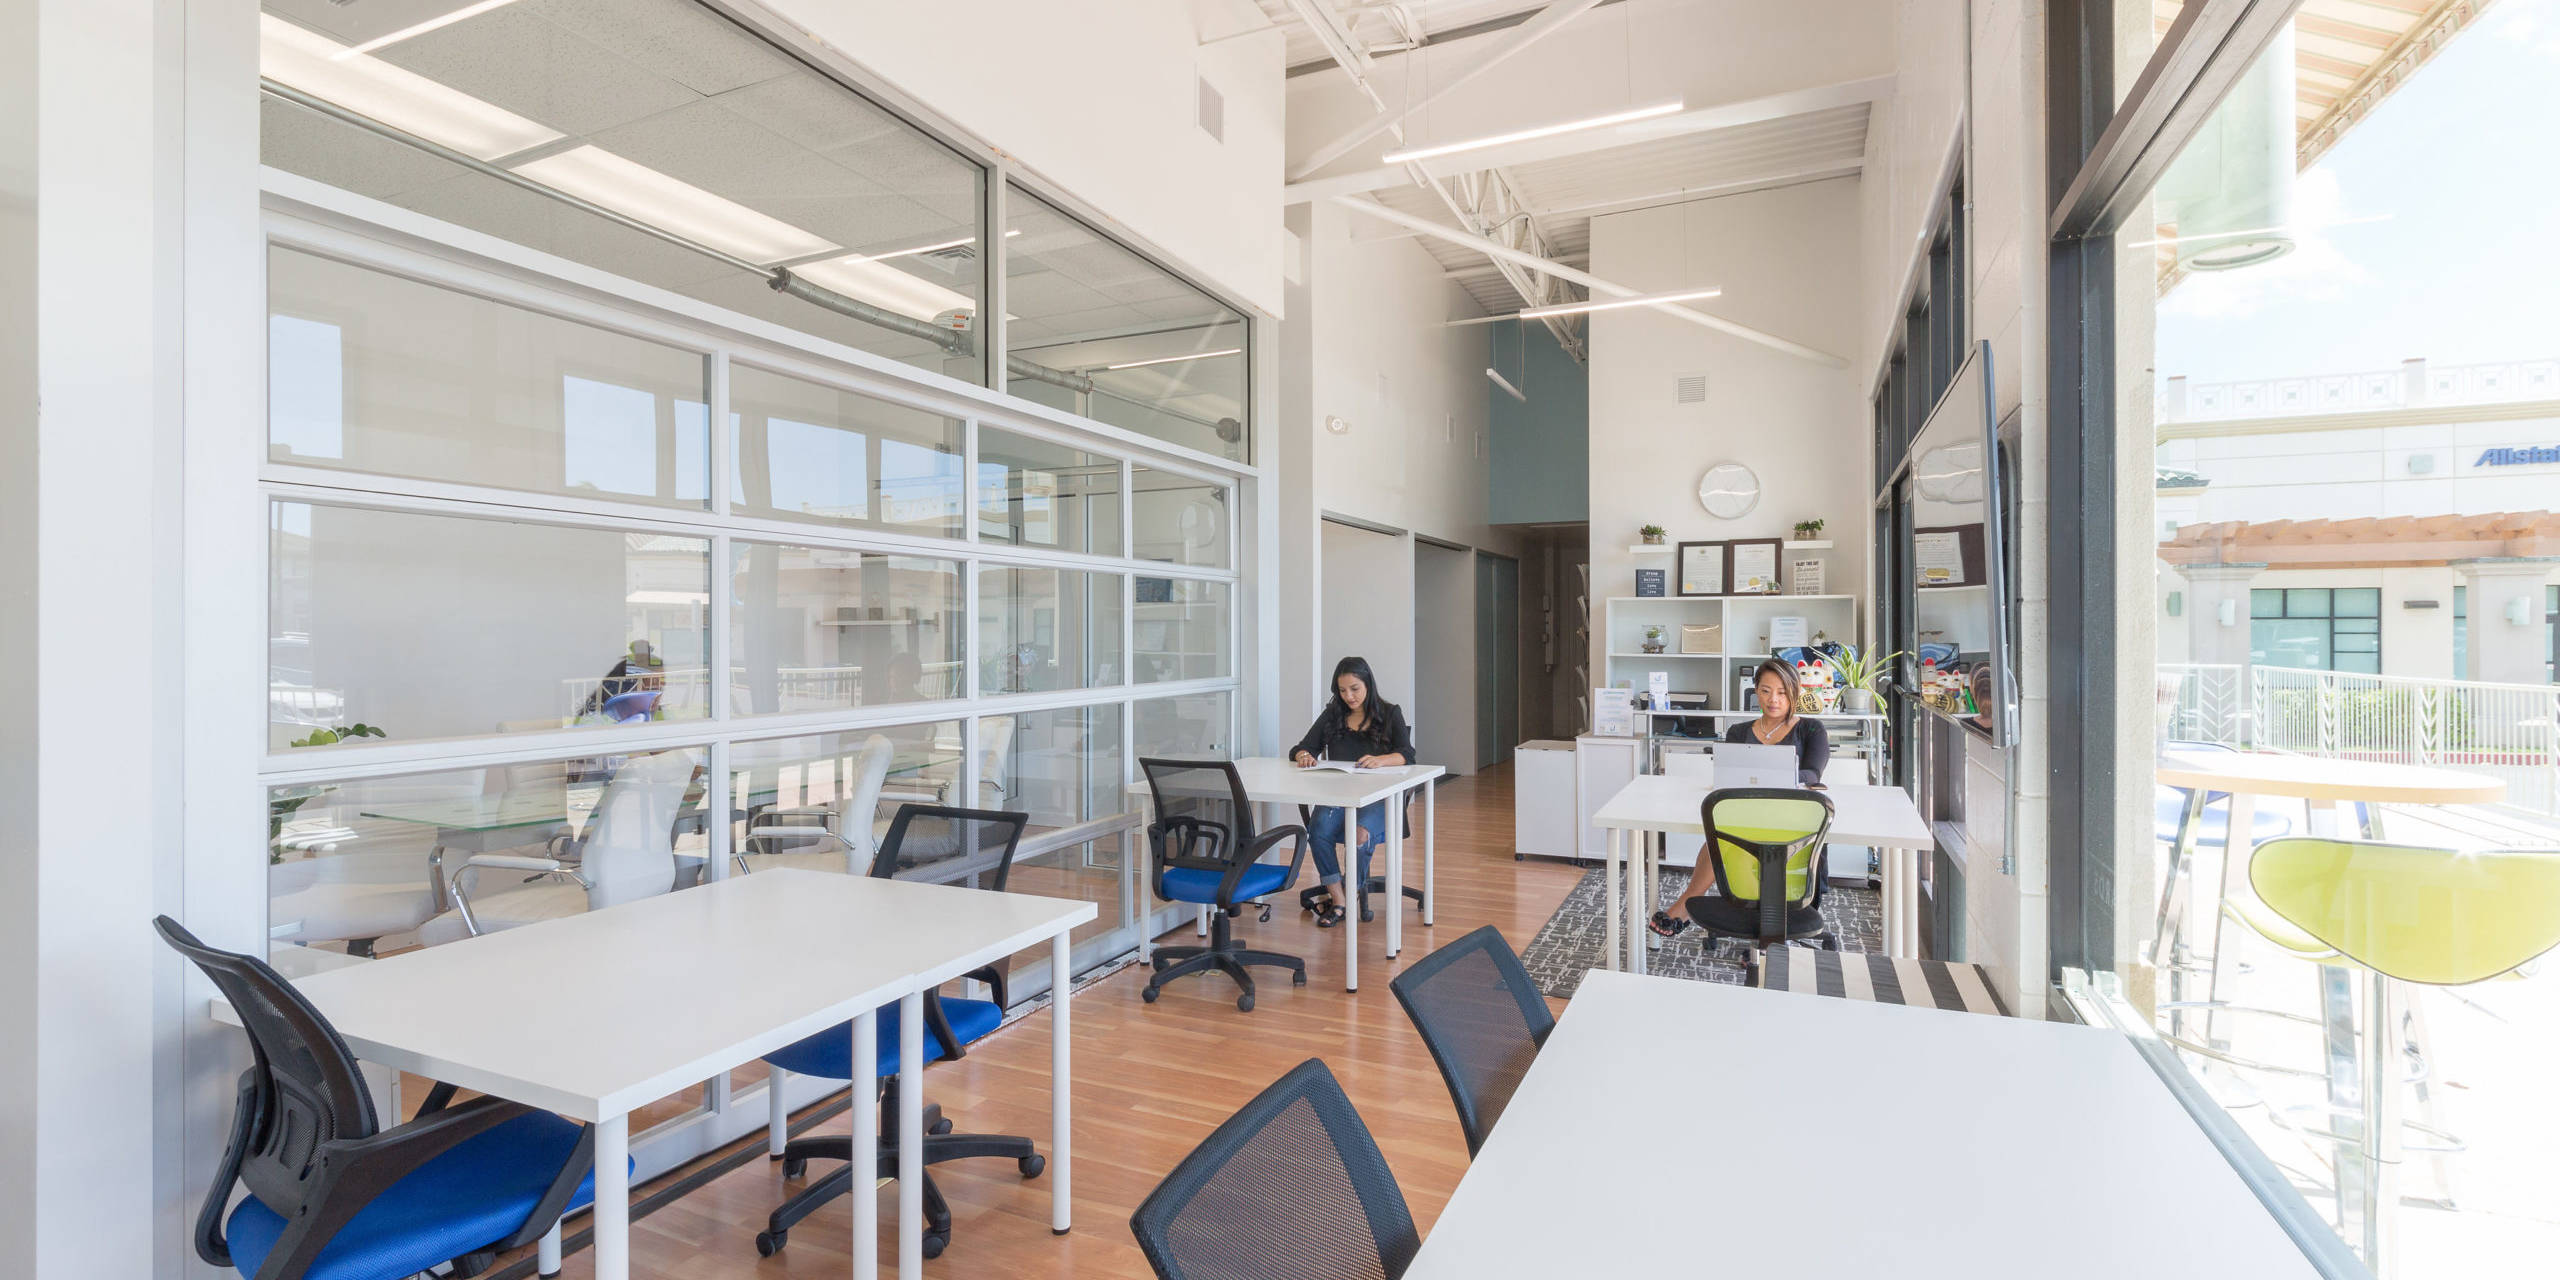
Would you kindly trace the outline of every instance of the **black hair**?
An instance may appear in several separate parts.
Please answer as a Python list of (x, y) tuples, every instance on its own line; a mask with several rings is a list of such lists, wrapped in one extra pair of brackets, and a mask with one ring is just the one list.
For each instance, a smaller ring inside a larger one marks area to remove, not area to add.
[(1328, 719), (1347, 727), (1350, 711), (1339, 694), (1339, 682), (1344, 675), (1355, 676), (1366, 690), (1367, 723), (1360, 732), (1374, 745), (1385, 747), (1393, 744), (1394, 736), (1388, 722), (1397, 709), (1383, 697), (1370, 664), (1361, 656), (1346, 656), (1337, 663), (1328, 686), (1329, 694), (1325, 714)]

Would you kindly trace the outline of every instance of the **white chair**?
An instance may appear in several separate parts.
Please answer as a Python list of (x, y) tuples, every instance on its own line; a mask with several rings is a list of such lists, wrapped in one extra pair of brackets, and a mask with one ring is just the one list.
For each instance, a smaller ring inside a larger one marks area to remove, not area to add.
[(877, 813), (884, 800), (937, 804), (939, 797), (923, 793), (883, 791), (896, 752), (893, 742), (884, 735), (872, 734), (854, 758), (843, 798), (835, 804), (771, 809), (757, 815), (734, 859), (742, 872), (784, 867), (869, 875), (887, 823)]
[(280, 943), (346, 942), (351, 954), (369, 955), (376, 939), (413, 930), (435, 915), (434, 894), (423, 853), (413, 850), (389, 853), (329, 853), (270, 865), (270, 918), (274, 925), (273, 940)]
[[(678, 860), (673, 847), (675, 823), (700, 760), (696, 750), (676, 750), (630, 757), (615, 772), (579, 838), (575, 862), (545, 855), (474, 854), (450, 874), (454, 907), (418, 928), (420, 943), (435, 945), (667, 893), (677, 886)], [(529, 874), (532, 882), (476, 895), (470, 891), (480, 872)]]
[(1016, 738), (1017, 718), (1011, 715), (984, 717), (980, 722), (979, 807), (994, 810), (1004, 810), (1009, 793), (1006, 771)]

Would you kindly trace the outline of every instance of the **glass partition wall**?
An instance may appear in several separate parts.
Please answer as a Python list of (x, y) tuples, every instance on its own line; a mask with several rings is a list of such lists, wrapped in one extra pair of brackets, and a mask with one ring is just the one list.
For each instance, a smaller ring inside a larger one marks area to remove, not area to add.
[(2322, 1259), (2383, 1278), (2524, 1273), (2560, 1246), (2560, 1116), (2545, 1078), (2560, 1020), (2560, 980), (2546, 951), (2560, 931), (2560, 696), (2547, 666), (2560, 583), (2560, 330), (2549, 318), (2560, 258), (2539, 214), (2554, 192), (2547, 166), (2518, 165), (2560, 115), (2547, 32), (2560, 16), (2555, 0), (2484, 6), (2171, 5), (2118, 0), (2067, 6), (2083, 29), (2115, 33), (2056, 56), (2097, 114), (2159, 59), (2143, 93), (2201, 96), (2192, 119), (2129, 158), (2100, 146), (2056, 213), (2055, 263), (2084, 305), (2055, 338), (2062, 426), (2053, 505), (2117, 536), (2054, 550), (2056, 584), (2095, 583), (2087, 600), (2054, 620), (2057, 665), (2086, 664), (2104, 705), (2057, 705), (2057, 720), (2090, 724), (2084, 742), (2057, 742), (2058, 794), (2089, 796), (2081, 839), (2055, 829), (2055, 956), (2091, 1008), (2134, 1029), (2241, 1163), (2279, 1194)]
[[(1014, 885), (1097, 902), (1101, 917), (1073, 940), (1079, 970), (1127, 951), (1152, 903), (1132, 878), (1134, 759), (1146, 751), (1232, 752), (1237, 741), (1238, 477), (1249, 450), (1244, 317), (720, 15), (685, 0), (643, 0), (606, 14), (534, 5), (388, 11), (309, 0), (269, 0), (263, 20), (263, 157), (269, 166), (269, 444), (260, 480), (269, 551), (268, 715), (261, 742), (273, 935), (281, 962), (316, 967), (445, 942), (778, 865), (851, 869), (902, 802), (1005, 808), (1030, 814)], [(763, 1107), (729, 1102), (762, 1073), (746, 1070), (666, 1099), (640, 1155), (644, 1177), (761, 1123)], [(1010, 356), (990, 379), (978, 312), (992, 272), (1009, 280)], [(1051, 981), (1043, 951), (1014, 989), (1035, 996)], [(1008, 204), (1006, 238), (979, 233)]]

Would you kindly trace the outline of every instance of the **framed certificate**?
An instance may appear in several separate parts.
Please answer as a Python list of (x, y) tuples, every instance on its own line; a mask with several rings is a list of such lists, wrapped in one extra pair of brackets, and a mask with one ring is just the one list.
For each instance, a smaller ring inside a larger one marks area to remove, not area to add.
[(1729, 544), (1729, 591), (1734, 594), (1777, 594), (1781, 591), (1780, 560), (1782, 540), (1778, 539), (1736, 540)]
[(1728, 544), (1721, 542), (1682, 542), (1677, 545), (1677, 595), (1682, 596), (1713, 596), (1726, 594)]

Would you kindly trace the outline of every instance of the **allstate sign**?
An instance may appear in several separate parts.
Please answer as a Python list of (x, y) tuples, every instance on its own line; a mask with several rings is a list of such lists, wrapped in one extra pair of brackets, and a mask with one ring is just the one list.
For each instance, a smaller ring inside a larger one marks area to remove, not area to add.
[(2495, 447), (2484, 450), (2474, 463), (2474, 467), (2496, 467), (2547, 464), (2560, 464), (2560, 445), (2549, 446)]

